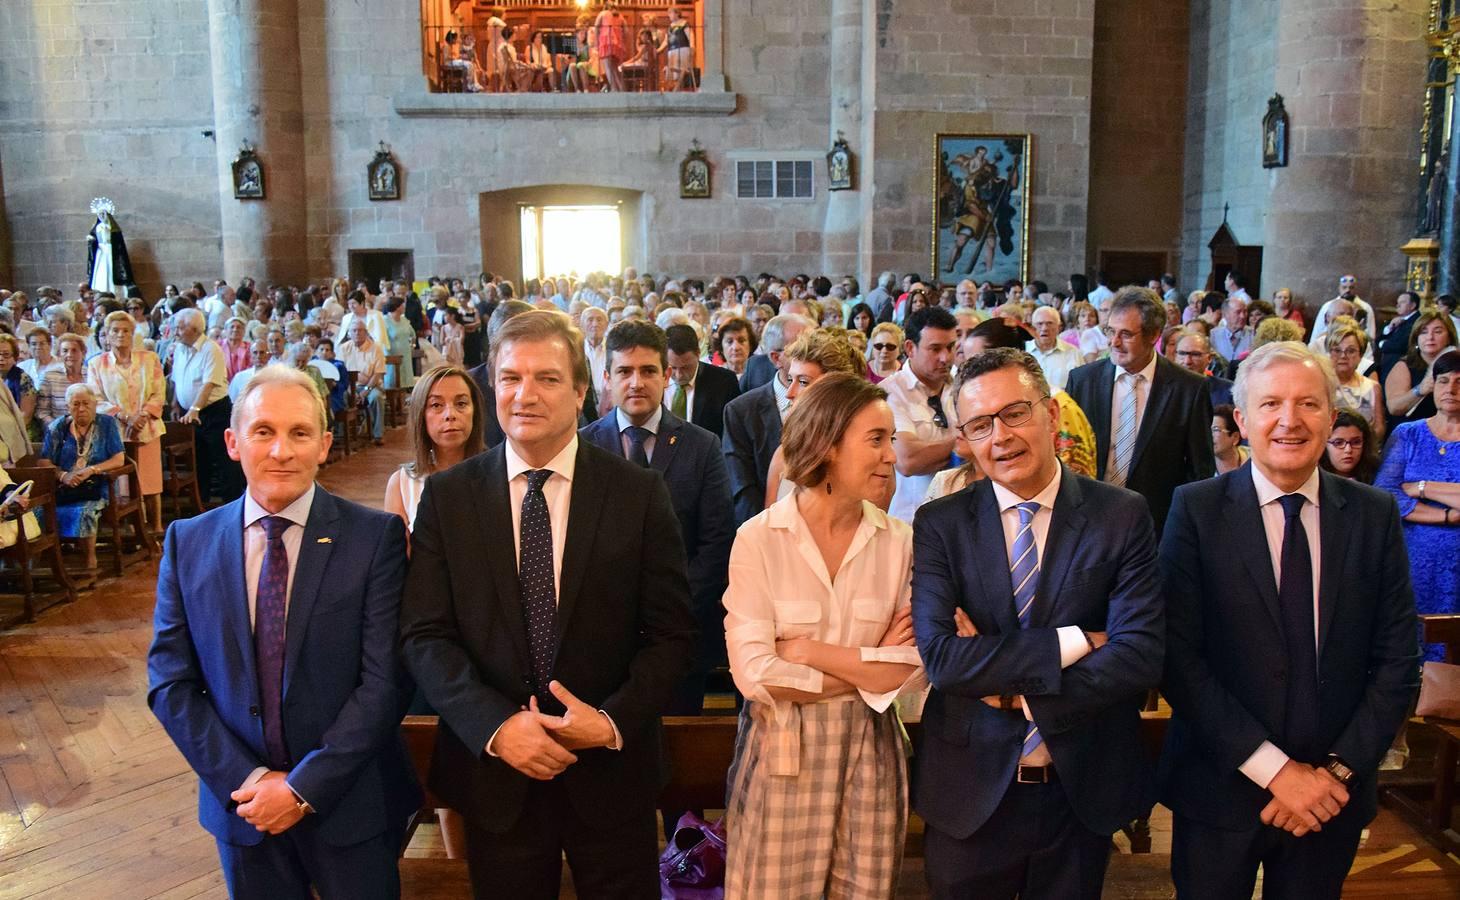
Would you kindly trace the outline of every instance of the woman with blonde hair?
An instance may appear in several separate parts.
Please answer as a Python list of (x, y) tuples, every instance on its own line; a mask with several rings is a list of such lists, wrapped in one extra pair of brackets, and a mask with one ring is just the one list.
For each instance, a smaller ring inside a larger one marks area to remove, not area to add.
[(902, 364), (900, 360), (904, 341), (904, 336), (900, 327), (890, 322), (883, 322), (874, 326), (869, 337), (868, 368), (868, 378), (871, 383), (876, 384), (896, 373)]
[(1359, 372), (1360, 363), (1369, 347), (1369, 336), (1365, 330), (1350, 319), (1329, 328), (1325, 338), (1326, 349), (1338, 380), (1338, 405), (1352, 410), (1365, 419), (1373, 430), (1375, 443), (1381, 443), (1386, 430), (1385, 410), (1377, 380), (1363, 375)]
[(162, 532), (161, 508), (162, 474), (160, 437), (167, 431), (161, 417), (166, 406), (167, 386), (159, 356), (150, 350), (136, 348), (133, 342), (135, 320), (125, 310), (108, 314), (102, 325), (110, 350), (93, 358), (87, 366), (87, 382), (99, 398), (97, 412), (115, 418), (122, 431), (123, 440), (137, 442), (137, 472), (149, 526), (156, 535)]
[(839, 372), (826, 375), (804, 392), (787, 419), (782, 441), (787, 473), (797, 490), (742, 525), (733, 546), (724, 603), (727, 646), (733, 679), (745, 698), (728, 782), (726, 899), (843, 896), (855, 884), (857, 896), (890, 897), (896, 892), (907, 820), (907, 763), (894, 699), (925, 684), (910, 618), (911, 528), (876, 507), (894, 477), (893, 418), (884, 390), (855, 375)]

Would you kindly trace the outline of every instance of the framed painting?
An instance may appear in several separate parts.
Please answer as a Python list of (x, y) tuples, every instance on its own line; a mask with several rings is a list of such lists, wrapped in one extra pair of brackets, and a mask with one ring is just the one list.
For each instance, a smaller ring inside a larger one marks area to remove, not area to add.
[(387, 146), (382, 141), (374, 159), (367, 165), (367, 175), (368, 197), (372, 201), (400, 200), (400, 185), (398, 164)]
[(935, 279), (946, 284), (968, 278), (1000, 284), (1011, 279), (1028, 280), (1032, 136), (1028, 134), (961, 134), (937, 133), (934, 140), (932, 267)]
[(692, 143), (692, 148), (680, 165), (680, 197), (685, 198), (702, 199), (711, 197), (711, 169), (705, 152), (696, 138)]
[(264, 179), (261, 159), (257, 156), (254, 146), (245, 143), (231, 165), (235, 199), (261, 199), (265, 198)]
[(1278, 93), (1268, 100), (1268, 110), (1263, 119), (1263, 168), (1287, 167), (1288, 163), (1288, 117), (1282, 96)]

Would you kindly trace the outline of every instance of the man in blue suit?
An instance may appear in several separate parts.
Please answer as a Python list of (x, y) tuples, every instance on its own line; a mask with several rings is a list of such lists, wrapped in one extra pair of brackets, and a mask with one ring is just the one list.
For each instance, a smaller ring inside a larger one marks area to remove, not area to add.
[(1177, 489), (1159, 553), (1170, 617), (1164, 691), (1173, 711), (1161, 762), (1161, 800), (1173, 810), (1172, 875), (1181, 898), (1251, 898), (1259, 863), (1267, 900), (1339, 898), (1364, 827), (1377, 813), (1377, 770), (1412, 701), (1418, 680), (1417, 622), (1398, 508), (1390, 494), (1319, 470), (1334, 421), (1338, 384), (1328, 359), (1295, 342), (1278, 342), (1255, 349), (1237, 370), (1235, 419), (1251, 448), (1251, 462), (1224, 475)]
[(255, 376), (234, 408), (226, 439), (229, 455), (241, 464), (248, 486), (243, 498), (177, 524), (168, 531), (158, 582), (154, 640), (148, 658), (150, 707), (200, 778), (199, 820), (217, 841), (224, 876), (233, 898), (307, 898), (315, 889), (322, 898), (398, 898), (397, 861), (408, 818), (422, 798), (397, 730), (410, 695), (397, 650), (397, 628), (406, 557), (404, 528), (399, 518), (338, 499), (313, 484), (331, 443), (322, 401), (305, 375), (287, 367), (268, 367)]
[(913, 806), (926, 822), (926, 872), (934, 898), (1099, 898), (1114, 830), (1151, 810), (1155, 784), (1139, 739), (1140, 708), (1160, 677), (1165, 628), (1152, 522), (1145, 501), (1135, 493), (1077, 475), (1060, 466), (1054, 449), (1060, 415), (1038, 361), (1022, 350), (1003, 348), (981, 353), (963, 365), (956, 403), (959, 426), (986, 478), (969, 489), (922, 506), (915, 519), (912, 607), (916, 639), (933, 689), (927, 701), (913, 776)]
[(691, 607), (700, 633), (690, 672), (665, 713), (673, 715), (699, 715), (702, 709), (707, 676), (715, 667), (727, 664), (721, 599), (728, 584), (728, 561), (736, 530), (726, 468), (718, 439), (706, 430), (675, 416), (662, 404), (667, 382), (667, 338), (665, 332), (650, 322), (626, 321), (613, 326), (606, 338), (607, 385), (614, 398), (615, 408), (579, 432), (586, 440), (611, 453), (660, 472), (665, 479), (684, 542), (688, 565)]

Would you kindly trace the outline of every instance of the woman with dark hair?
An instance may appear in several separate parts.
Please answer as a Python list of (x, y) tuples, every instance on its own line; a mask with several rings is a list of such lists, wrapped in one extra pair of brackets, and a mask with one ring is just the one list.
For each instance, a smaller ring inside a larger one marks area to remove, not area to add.
[(872, 329), (876, 323), (875, 316), (869, 305), (863, 302), (859, 302), (851, 307), (846, 324), (847, 328), (861, 332), (870, 341)]
[(1213, 411), (1211, 430), (1214, 456), (1216, 464), (1216, 474), (1220, 475), (1238, 468), (1247, 462), (1250, 457), (1250, 450), (1241, 444), (1241, 434), (1234, 417), (1234, 407), (1230, 404), (1219, 404)]
[(730, 558), (725, 625), (731, 673), (745, 700), (728, 780), (725, 897), (729, 899), (840, 896), (856, 885), (856, 896), (891, 897), (896, 891), (907, 817), (907, 765), (895, 699), (925, 683), (910, 621), (911, 528), (877, 508), (894, 476), (893, 416), (884, 391), (856, 375), (832, 372), (815, 381), (798, 399), (786, 422), (782, 443), (787, 478), (796, 485), (795, 491), (745, 523), (739, 530)]
[(1379, 446), (1372, 426), (1362, 414), (1352, 409), (1339, 407), (1324, 456), (1320, 458), (1320, 467), (1341, 476), (1368, 484), (1372, 484), (1379, 468)]
[(753, 327), (747, 319), (739, 316), (731, 316), (723, 321), (715, 334), (711, 364), (729, 369), (739, 377), (744, 374), (747, 362), (758, 346), (758, 341)]

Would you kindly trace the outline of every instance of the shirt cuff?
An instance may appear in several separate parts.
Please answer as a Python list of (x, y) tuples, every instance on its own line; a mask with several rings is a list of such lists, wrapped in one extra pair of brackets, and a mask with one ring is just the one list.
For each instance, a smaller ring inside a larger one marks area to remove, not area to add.
[(878, 662), (922, 666), (922, 661), (916, 647), (910, 646), (880, 647), (859, 647), (861, 662)]
[(1280, 769), (1289, 761), (1289, 756), (1269, 741), (1264, 741), (1239, 768), (1239, 771), (1263, 789), (1267, 788)]
[(1061, 669), (1067, 668), (1091, 652), (1090, 644), (1081, 628), (1077, 626), (1063, 626), (1056, 629), (1060, 649)]
[(487, 742), (484, 748), (484, 752), (490, 757), (494, 758), (498, 758), (498, 755), (492, 749), (492, 745), (495, 740), (495, 737), (499, 734), (501, 729), (506, 723), (505, 722), (495, 730)]
[(286, 780), (286, 784), (298, 802), (304, 805), (306, 813), (314, 813), (315, 809), (299, 792), (294, 786)]
[(1032, 712), (1025, 700), (1025, 696), (1021, 694), (1019, 695), (1015, 695), (1015, 699), (1020, 707), (1026, 720), (1031, 723), (1033, 722)]
[(623, 747), (623, 742), (621, 734), (616, 724), (610, 715), (605, 711), (599, 708), (598, 712), (609, 722), (613, 732), (613, 742), (606, 748), (617, 751), (621, 751)]
[(270, 771), (268, 767), (260, 766), (253, 770), (250, 774), (240, 786), (240, 789), (246, 789), (254, 785), (266, 774)]

